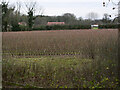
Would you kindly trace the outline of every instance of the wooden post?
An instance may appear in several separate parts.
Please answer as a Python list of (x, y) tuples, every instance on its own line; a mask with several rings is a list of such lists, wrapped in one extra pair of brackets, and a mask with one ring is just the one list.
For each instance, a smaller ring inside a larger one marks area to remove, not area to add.
[(120, 88), (120, 0), (118, 3), (118, 74), (119, 86)]
[(0, 3), (0, 90), (2, 89), (2, 5)]

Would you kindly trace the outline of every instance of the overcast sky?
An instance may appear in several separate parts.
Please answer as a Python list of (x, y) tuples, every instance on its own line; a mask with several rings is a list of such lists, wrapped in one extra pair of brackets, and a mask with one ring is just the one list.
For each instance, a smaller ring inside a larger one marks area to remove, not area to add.
[[(116, 13), (117, 15), (117, 10), (113, 11), (112, 8), (113, 7), (115, 6), (111, 3), (109, 3), (107, 7), (103, 7), (103, 1), (105, 1), (107, 3), (108, 0), (6, 0), (10, 2), (10, 4), (14, 4), (16, 2), (20, 2), (24, 3), (25, 2), (36, 1), (38, 6), (39, 6), (38, 9), (38, 11), (41, 6), (43, 10), (44, 8), (44, 12), (43, 15), (55, 16), (62, 15), (65, 13), (72, 13), (78, 17), (81, 17), (86, 18), (86, 16), (89, 12), (93, 12), (98, 13), (100, 19), (101, 18), (102, 18), (104, 13), (106, 13), (110, 14), (114, 17)], [(25, 13), (25, 10), (28, 10), (24, 8), (26, 7), (22, 7), (21, 10), (21, 12)], [(119, 0), (112, 0), (116, 2)]]

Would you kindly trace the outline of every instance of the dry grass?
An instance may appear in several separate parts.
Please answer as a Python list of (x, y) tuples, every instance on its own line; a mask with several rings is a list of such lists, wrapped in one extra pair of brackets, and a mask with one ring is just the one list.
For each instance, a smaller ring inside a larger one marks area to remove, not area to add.
[[(118, 30), (114, 29), (107, 29), (105, 30), (70, 30), (48, 31), (37, 31), (15, 32), (3, 32), (3, 77), (3, 81), (7, 81), (10, 82), (10, 81), (32, 85), (36, 86), (47, 87), (79, 87), (99, 88), (101, 87), (105, 88), (106, 87), (117, 87), (117, 80), (116, 82), (117, 74), (117, 52), (118, 48), (117, 43), (117, 39), (118, 35), (117, 34)], [(3, 85), (5, 86), (3, 87), (7, 86), (8, 84), (9, 83)], [(36, 56), (38, 57), (36, 60)]]
[(24, 56), (47, 55), (58, 55), (63, 54), (61, 55), (72, 54), (78, 54), (86, 57), (91, 54), (93, 53), (96, 54), (100, 54), (100, 51), (104, 56), (103, 49), (105, 53), (110, 53), (110, 51), (113, 55), (115, 53), (114, 48), (116, 47), (117, 37), (117, 30), (61, 30), (59, 31), (40, 31), (22, 32), (7, 32), (3, 33), (3, 53), (7, 53), (13, 55), (21, 56), (26, 55)]

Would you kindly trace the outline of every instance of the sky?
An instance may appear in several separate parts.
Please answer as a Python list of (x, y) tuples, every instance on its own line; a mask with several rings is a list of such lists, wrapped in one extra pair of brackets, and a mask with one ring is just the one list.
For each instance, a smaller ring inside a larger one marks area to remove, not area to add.
[[(112, 10), (112, 8), (115, 6), (111, 3), (110, 3), (106, 6), (108, 7), (103, 7), (103, 1), (107, 3), (108, 3), (108, 0), (6, 0), (9, 1), (11, 5), (13, 5), (17, 2), (21, 2), (22, 4), (21, 11), (22, 13), (26, 13), (27, 10), (25, 6), (23, 6), (25, 1), (26, 2), (29, 4), (29, 2), (34, 1), (38, 2), (37, 3), (36, 15), (40, 10), (42, 7), (43, 12), (43, 15), (54, 16), (63, 15), (65, 13), (70, 13), (74, 14), (77, 18), (81, 17), (83, 18), (87, 18), (87, 14), (91, 12), (94, 12), (98, 14), (98, 19), (103, 17), (104, 12), (105, 13), (107, 13), (113, 16), (111, 17), (114, 18), (117, 13), (117, 8), (116, 10)], [(112, 0), (116, 3), (119, 1), (117, 0)]]

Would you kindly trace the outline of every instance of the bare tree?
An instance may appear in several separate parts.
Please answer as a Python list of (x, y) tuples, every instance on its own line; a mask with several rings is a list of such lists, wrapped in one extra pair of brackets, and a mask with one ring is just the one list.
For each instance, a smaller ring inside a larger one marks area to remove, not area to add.
[(102, 21), (105, 23), (110, 23), (111, 19), (110, 21), (110, 16), (106, 13), (104, 13)]
[[(25, 2), (26, 9), (27, 7), (28, 20), (28, 24), (29, 30), (32, 30), (34, 23), (35, 19), (40, 15), (35, 16), (35, 14), (37, 7), (36, 2), (27, 2), (26, 4)], [(37, 10), (39, 15), (41, 12), (41, 17), (43, 13), (43, 12), (41, 8), (40, 8)]]
[(87, 14), (87, 18), (93, 20), (94, 20), (98, 18), (98, 14), (94, 12), (91, 12)]
[(26, 4), (25, 4), (28, 11), (27, 10), (28, 18), (28, 24), (29, 30), (32, 30), (33, 25), (35, 17), (34, 19), (34, 11), (36, 3), (37, 2), (30, 2), (30, 5)]

